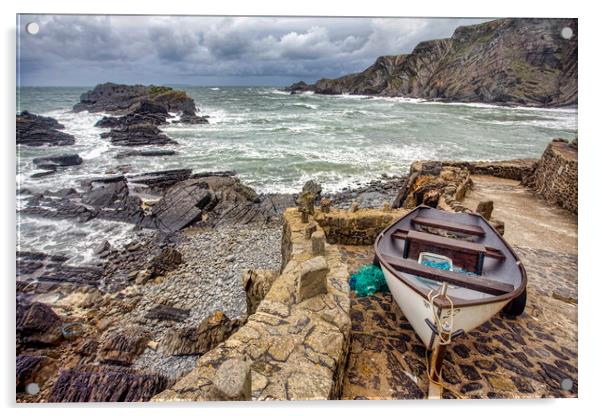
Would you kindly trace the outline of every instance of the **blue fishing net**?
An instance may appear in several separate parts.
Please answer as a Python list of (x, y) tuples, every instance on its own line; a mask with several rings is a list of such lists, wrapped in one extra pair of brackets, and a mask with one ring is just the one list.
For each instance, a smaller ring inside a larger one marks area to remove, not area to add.
[(351, 290), (355, 291), (356, 295), (361, 297), (374, 295), (377, 292), (388, 292), (389, 290), (383, 273), (380, 267), (370, 264), (359, 267), (357, 272), (350, 276), (349, 282)]

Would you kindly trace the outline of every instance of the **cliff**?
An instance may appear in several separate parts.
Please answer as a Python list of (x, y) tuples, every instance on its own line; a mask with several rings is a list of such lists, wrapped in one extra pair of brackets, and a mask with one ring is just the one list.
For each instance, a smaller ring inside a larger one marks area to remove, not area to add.
[[(461, 102), (483, 102), (487, 103), (553, 107), (577, 104), (577, 19), (499, 19), (477, 25), (458, 27), (449, 39), (432, 40), (419, 43), (410, 54), (379, 57), (374, 64), (362, 72), (348, 75), (335, 79), (322, 79), (312, 85), (297, 83), (287, 89), (293, 93), (300, 91), (313, 91), (320, 94), (346, 94), (399, 96)], [(565, 26), (571, 28), (574, 35), (569, 39), (564, 39), (560, 33)]]

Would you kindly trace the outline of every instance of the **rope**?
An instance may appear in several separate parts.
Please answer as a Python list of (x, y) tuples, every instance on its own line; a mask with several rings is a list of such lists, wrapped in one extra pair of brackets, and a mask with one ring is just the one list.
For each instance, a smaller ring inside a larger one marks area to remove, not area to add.
[[(439, 345), (447, 345), (451, 344), (451, 335), (453, 331), (454, 321), (454, 307), (452, 299), (447, 294), (447, 285), (445, 282), (437, 293), (433, 294), (433, 289), (430, 290), (427, 297), (433, 314), (434, 322), (438, 332), (437, 336), (439, 340)], [(442, 371), (443, 365), (439, 370), (436, 381), (431, 375), (430, 360), (428, 354), (428, 349), (425, 349), (425, 353), (426, 371), (429, 382), (439, 387), (442, 391), (447, 390), (458, 399), (465, 399), (462, 395), (453, 389), (444, 387), (442, 380)], [(442, 320), (435, 305), (435, 299), (442, 298), (447, 300), (450, 304), (450, 315), (449, 322)], [(448, 336), (443, 337), (444, 332)]]

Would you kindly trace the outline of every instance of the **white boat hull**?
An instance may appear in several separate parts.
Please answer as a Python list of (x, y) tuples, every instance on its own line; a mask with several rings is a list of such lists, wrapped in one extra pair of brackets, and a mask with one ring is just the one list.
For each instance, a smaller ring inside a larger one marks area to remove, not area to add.
[[(434, 322), (433, 312), (428, 301), (419, 294), (396, 277), (384, 267), (382, 267), (383, 272), (389, 288), (395, 301), (400, 307), (403, 313), (427, 348), (432, 349), (437, 346), (437, 337), (432, 338), (433, 332), (426, 322), (427, 318), (430, 322)], [(452, 332), (462, 329), (466, 332), (470, 331), (487, 321), (501, 310), (510, 300), (504, 300), (502, 301), (494, 302), (471, 306), (463, 306), (458, 308), (454, 308), (454, 315)], [(450, 308), (443, 308), (441, 314), (442, 318), (449, 317), (450, 313)]]

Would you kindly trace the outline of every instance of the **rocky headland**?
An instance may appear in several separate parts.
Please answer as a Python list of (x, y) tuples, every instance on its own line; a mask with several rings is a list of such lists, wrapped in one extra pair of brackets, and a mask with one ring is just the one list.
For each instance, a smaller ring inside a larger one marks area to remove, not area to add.
[[(373, 65), (361, 72), (334, 79), (322, 79), (311, 85), (301, 81), (286, 88), (292, 93), (311, 91), (320, 94), (348, 94), (394, 96), (458, 102), (476, 102), (511, 105), (554, 107), (577, 105), (577, 19), (514, 19), (500, 19), (471, 26), (458, 27), (450, 38), (421, 42), (408, 54), (379, 57)], [(563, 38), (561, 33), (564, 28), (570, 28), (572, 32), (570, 39)]]

